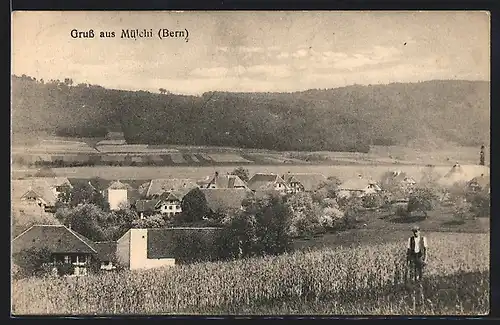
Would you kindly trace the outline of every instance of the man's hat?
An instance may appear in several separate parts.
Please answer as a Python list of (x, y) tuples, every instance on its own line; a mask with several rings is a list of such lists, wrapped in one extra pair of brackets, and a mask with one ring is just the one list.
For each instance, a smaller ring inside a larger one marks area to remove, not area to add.
[(416, 231), (420, 230), (420, 227), (418, 226), (413, 226), (412, 229), (412, 231)]

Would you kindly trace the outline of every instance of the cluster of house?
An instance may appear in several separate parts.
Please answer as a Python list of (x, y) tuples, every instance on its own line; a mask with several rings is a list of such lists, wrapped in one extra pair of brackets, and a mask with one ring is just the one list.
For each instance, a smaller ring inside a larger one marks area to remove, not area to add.
[[(42, 178), (27, 180), (13, 180), (12, 188), (13, 192), (12, 199), (29, 203), (49, 212), (53, 212), (57, 197), (63, 186), (73, 186), (79, 182), (87, 184), (103, 195), (109, 204), (111, 210), (118, 210), (127, 205), (138, 212), (141, 217), (159, 213), (171, 216), (182, 212), (181, 203), (184, 196), (194, 188), (198, 188), (204, 193), (209, 208), (215, 211), (228, 208), (239, 209), (248, 193), (270, 190), (286, 193), (308, 192), (315, 191), (319, 185), (328, 180), (324, 175), (311, 173), (289, 173), (282, 175), (267, 173), (256, 173), (246, 183), (236, 175), (221, 175), (217, 172), (212, 176), (201, 180), (189, 179), (118, 180), (112, 181), (102, 179)], [(86, 274), (88, 266), (92, 263), (99, 263), (102, 270), (113, 269), (118, 264), (130, 269), (136, 269), (175, 264), (175, 259), (172, 255), (171, 249), (170, 232), (193, 231), (193, 228), (143, 229), (131, 229), (116, 242), (93, 242), (89, 239), (62, 225), (38, 225), (30, 228), (13, 240), (13, 252), (32, 247), (48, 247), (53, 254), (53, 260), (74, 264), (76, 275)], [(359, 176), (348, 180), (338, 186), (338, 196), (362, 196), (382, 191), (380, 185), (375, 181)], [(468, 186), (474, 190), (489, 188), (489, 178), (482, 174), (467, 181)], [(393, 181), (409, 186), (415, 185), (416, 181), (402, 172), (393, 172)], [(460, 173), (460, 166), (455, 166), (443, 177), (449, 181), (456, 181)], [(202, 231), (210, 231), (211, 228), (202, 228)]]
[[(283, 175), (268, 173), (256, 173), (246, 182), (236, 175), (221, 175), (216, 171), (213, 176), (202, 179), (175, 178), (165, 179), (137, 180), (108, 180), (99, 178), (85, 179), (58, 177), (36, 178), (12, 181), (12, 197), (14, 201), (29, 203), (38, 206), (48, 212), (53, 212), (59, 193), (67, 186), (71, 188), (79, 183), (87, 185), (102, 195), (109, 204), (110, 210), (118, 210), (125, 206), (129, 207), (137, 211), (141, 217), (158, 213), (169, 215), (174, 215), (181, 212), (181, 202), (183, 197), (194, 188), (199, 188), (204, 194), (210, 208), (214, 210), (225, 207), (238, 208), (241, 202), (246, 196), (248, 192), (256, 192), (270, 189), (285, 193), (294, 193), (302, 191), (312, 191), (328, 179), (324, 175), (312, 173), (290, 173)], [(359, 177), (353, 180), (349, 180), (340, 186), (340, 193), (369, 193), (380, 189), (375, 182)]]
[[(219, 209), (230, 208), (240, 208), (243, 200), (249, 192), (257, 192), (265, 190), (273, 190), (283, 193), (311, 192), (317, 189), (319, 185), (328, 180), (324, 175), (317, 173), (288, 173), (284, 175), (269, 173), (256, 173), (246, 182), (236, 175), (227, 174), (222, 176), (217, 171), (215, 174), (204, 179), (178, 178), (142, 180), (109, 180), (98, 178), (86, 179), (59, 177), (45, 177), (12, 181), (12, 200), (19, 203), (30, 204), (50, 213), (55, 212), (55, 204), (59, 194), (65, 186), (72, 187), (79, 183), (87, 185), (102, 195), (109, 204), (110, 210), (118, 210), (125, 206), (135, 210), (142, 217), (159, 213), (168, 216), (172, 216), (181, 212), (181, 201), (188, 192), (195, 188), (199, 188), (205, 195), (209, 208), (215, 211)], [(338, 197), (354, 196), (362, 196), (381, 191), (381, 183), (359, 175), (341, 183), (338, 187)], [(489, 177), (483, 175), (471, 178), (459, 165), (454, 165), (451, 170), (439, 180), (444, 185), (464, 181), (472, 190), (489, 187)], [(413, 178), (402, 172), (396, 171), (392, 174), (391, 182), (411, 187), (417, 183)]]

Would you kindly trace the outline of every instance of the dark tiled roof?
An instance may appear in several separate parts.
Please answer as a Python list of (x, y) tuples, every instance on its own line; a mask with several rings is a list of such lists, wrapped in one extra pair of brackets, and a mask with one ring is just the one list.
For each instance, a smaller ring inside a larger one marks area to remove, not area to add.
[(158, 199), (154, 199), (150, 200), (137, 200), (135, 203), (136, 211), (139, 212), (151, 212), (155, 210), (155, 206), (161, 201)]
[(163, 201), (182, 201), (182, 199), (186, 193), (177, 191), (173, 191), (169, 192), (164, 192), (164, 193), (160, 195), (159, 199)]
[(12, 240), (12, 252), (15, 253), (27, 248), (46, 248), (53, 253), (86, 253), (93, 254), (97, 253), (94, 243), (87, 238), (73, 231), (62, 225), (35, 225), (30, 228)]
[(117, 242), (114, 242), (110, 241), (108, 242), (95, 242), (94, 245), (96, 248), (98, 252), (98, 258), (102, 261), (108, 261), (115, 262), (116, 260), (116, 254)]
[(203, 242), (202, 248), (207, 251), (205, 253), (210, 254), (215, 251), (213, 245), (215, 238), (215, 234), (222, 229), (220, 228), (159, 228), (155, 229), (147, 229), (147, 257), (152, 259), (163, 258), (177, 258), (176, 247), (186, 242), (183, 236), (193, 236), (192, 233), (195, 233)]
[(92, 185), (96, 190), (101, 191), (102, 191), (108, 188), (113, 181), (105, 179), (98, 177), (97, 177), (89, 180)]
[(220, 209), (224, 210), (229, 209), (240, 209), (243, 200), (252, 192), (246, 189), (236, 189), (201, 189), (205, 196), (208, 206), (211, 210), (216, 211)]

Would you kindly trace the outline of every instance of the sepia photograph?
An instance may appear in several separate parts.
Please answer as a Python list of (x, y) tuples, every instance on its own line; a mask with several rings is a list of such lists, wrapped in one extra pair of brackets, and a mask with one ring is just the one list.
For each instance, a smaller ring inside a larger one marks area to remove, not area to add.
[(490, 12), (472, 11), (15, 11), (11, 13), (11, 257), (11, 315), (101, 316), (126, 315), (358, 316), (381, 315), (477, 316), (490, 314)]

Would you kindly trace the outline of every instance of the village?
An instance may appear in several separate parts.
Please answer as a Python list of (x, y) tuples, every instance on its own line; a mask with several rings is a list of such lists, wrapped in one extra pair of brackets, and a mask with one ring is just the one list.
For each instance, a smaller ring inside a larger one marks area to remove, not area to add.
[[(176, 258), (172, 242), (179, 233), (212, 233), (222, 229), (219, 225), (202, 223), (185, 225), (178, 225), (166, 222), (182, 214), (182, 205), (186, 195), (195, 189), (202, 193), (209, 211), (213, 214), (245, 210), (245, 199), (272, 192), (278, 195), (290, 197), (302, 193), (314, 198), (324, 207), (319, 216), (320, 223), (333, 223), (332, 219), (340, 219), (345, 215), (337, 202), (357, 200), (366, 208), (377, 209), (383, 206), (399, 209), (403, 206), (406, 212), (412, 191), (428, 179), (416, 180), (403, 172), (396, 170), (386, 173), (384, 179), (374, 180), (363, 175), (341, 182), (336, 178), (317, 173), (288, 173), (281, 175), (270, 173), (256, 173), (250, 177), (243, 167), (236, 168), (233, 173), (208, 175), (204, 178), (133, 180), (129, 179), (109, 180), (98, 178), (86, 179), (58, 177), (48, 168), (44, 167), (38, 172), (40, 177), (12, 180), (12, 206), (18, 208), (18, 213), (55, 215), (68, 194), (75, 188), (88, 188), (102, 198), (110, 211), (118, 213), (123, 210), (131, 211), (136, 219), (129, 229), (122, 229), (123, 234), (114, 241), (98, 241), (90, 239), (73, 229), (71, 224), (34, 224), (16, 235), (12, 242), (13, 254), (32, 249), (47, 249), (49, 261), (44, 262), (53, 265), (51, 274), (58, 274), (55, 265), (71, 265), (71, 271), (64, 273), (59, 267), (59, 272), (71, 276), (87, 275), (92, 268), (98, 271), (109, 271), (123, 268), (133, 270), (176, 265)], [(468, 192), (489, 191), (489, 175), (472, 176), (456, 163), (446, 175), (433, 181), (442, 188), (448, 189), (437, 199), (444, 202), (459, 184)], [(86, 202), (78, 202), (77, 207)]]

